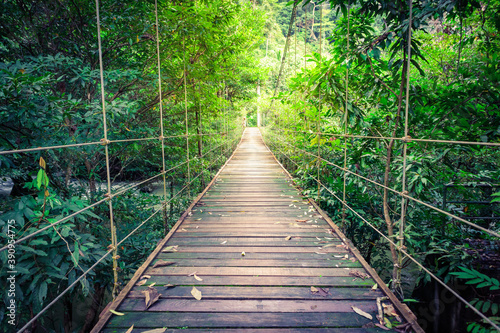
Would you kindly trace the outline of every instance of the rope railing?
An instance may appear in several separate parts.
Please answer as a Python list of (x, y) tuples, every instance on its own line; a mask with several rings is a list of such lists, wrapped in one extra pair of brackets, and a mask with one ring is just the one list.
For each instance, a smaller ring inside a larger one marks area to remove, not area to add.
[[(428, 269), (419, 262), (419, 261), (406, 251), (404, 249), (404, 245), (397, 244), (371, 223), (352, 207), (344, 200), (338, 196), (329, 188), (318, 179), (311, 174), (308, 175), (343, 205), (358, 217), (369, 226), (376, 232), (386, 241), (394, 246), (402, 253), (409, 259), (433, 278), (441, 285), (449, 291), (456, 297), (470, 308), (483, 319), (490, 324), (496, 329), (500, 331), (500, 328), (487, 317), (462, 297), (458, 293), (439, 278)], [(299, 166), (291, 157), (286, 154), (283, 150), (277, 149), (279, 151), (297, 166)]]
[[(36, 320), (47, 310), (59, 300), (65, 294), (69, 291), (82, 279), (89, 273), (100, 263), (114, 251), (114, 249), (110, 249), (89, 268), (85, 271), (69, 286), (64, 290), (53, 300), (46, 306), (17, 332), (22, 333), (26, 329)], [(198, 178), (203, 174), (203, 170), (202, 172), (198, 173), (196, 177), (192, 178), (189, 183), (182, 188), (173, 196), (169, 200), (162, 203), (161, 207), (157, 209), (151, 214), (135, 228), (130, 232), (120, 241), (116, 243), (116, 247), (118, 247), (139, 230), (140, 228), (154, 217), (183, 192)], [(213, 166), (217, 161), (225, 155), (219, 155), (216, 159), (211, 162), (208, 166), (209, 167)], [(232, 147), (230, 146), (223, 152), (227, 153)]]
[[(413, 138), (408, 136), (398, 137), (376, 136), (372, 136), (351, 134), (333, 133), (322, 132), (319, 134), (326, 136), (330, 136), (348, 138), (370, 139), (389, 140), (394, 140), (401, 141), (409, 143), (412, 142), (435, 143), (449, 144), (466, 145), (491, 146), (489, 147), (500, 147), (500, 143), (494, 142), (465, 141), (455, 140), (428, 139), (422, 138)], [(289, 128), (282, 128), (282, 130), (289, 132), (302, 133), (311, 134), (316, 136), (317, 132), (307, 131), (293, 130)]]
[[(431, 205), (425, 202), (411, 196), (404, 192), (407, 191), (398, 191), (361, 175), (346, 168), (340, 166), (319, 156), (295, 146), (292, 147), (296, 149), (315, 158), (319, 159), (327, 164), (335, 167), (338, 169), (374, 184), (387, 190), (399, 195), (403, 198), (411, 200), (455, 219), (470, 226), (496, 237), (500, 238), (500, 234), (496, 232), (477, 225), (460, 217), (445, 211), (437, 207)], [(290, 144), (276, 137), (276, 140), (291, 146)]]
[[(183, 41), (184, 57), (184, 125), (185, 129), (183, 134), (177, 135), (164, 136), (164, 117), (162, 89), (160, 48), (159, 41), (160, 36), (158, 18), (158, 1), (154, 2), (156, 37), (156, 49), (158, 77), (159, 111), (159, 136), (109, 140), (105, 96), (105, 87), (102, 49), (101, 44), (101, 26), (99, 8), (99, 0), (95, 0), (96, 9), (97, 35), (100, 81), (100, 88), (102, 112), (103, 137), (100, 141), (92, 142), (8, 150), (0, 151), (0, 155), (24, 153), (89, 146), (104, 146), (106, 178), (106, 188), (104, 196), (96, 201), (74, 212), (48, 224), (27, 235), (22, 235), (9, 244), (0, 248), (0, 253), (15, 245), (29, 240), (41, 235), (48, 230), (72, 219), (104, 203), (108, 202), (109, 216), (109, 226), (111, 238), (111, 243), (106, 253), (99, 258), (86, 270), (81, 269), (82, 274), (70, 284), (26, 323), (18, 332), (22, 332), (30, 326), (101, 263), (111, 255), (113, 270), (113, 298), (118, 294), (118, 248), (122, 244), (162, 211), (164, 212), (165, 227), (167, 227), (166, 208), (190, 188), (194, 183), (224, 157), (225, 159), (239, 137), (238, 127), (230, 126), (229, 121), (229, 111), (224, 107), (222, 118), (219, 114), (214, 127), (213, 122), (210, 128), (216, 132), (207, 131), (196, 133), (189, 133), (189, 122), (187, 106), (187, 88), (186, 50), (185, 41)], [(161, 172), (146, 179), (119, 189), (113, 189), (112, 183), (109, 146), (115, 144), (155, 141), (161, 141)], [(154, 181), (161, 177), (163, 178), (162, 205), (149, 207), (154, 211), (119, 241), (113, 210), (113, 199), (132, 190), (136, 190), (143, 185)], [(167, 169), (166, 162), (165, 140), (185, 138), (186, 160), (179, 163)], [(188, 178), (181, 189), (172, 194), (167, 199), (166, 178), (168, 174), (186, 165)], [(198, 155), (190, 156), (190, 137), (199, 139), (201, 144)], [(214, 142), (214, 145), (210, 144), (203, 145), (203, 137), (210, 138), (209, 143)], [(200, 160), (191, 168), (190, 163)], [(200, 122), (197, 126), (203, 126), (200, 116)], [(196, 175), (191, 175), (191, 171), (195, 171)], [(224, 88), (224, 94), (221, 98), (226, 98)], [(204, 162), (209, 159), (209, 163)]]
[[(19, 149), (6, 150), (0, 151), (0, 155), (4, 155), (20, 153), (25, 153), (52, 150), (78, 147), (87, 146), (100, 145), (104, 145), (104, 139), (101, 139), (101, 141), (82, 143), (61, 145), (41, 147), (35, 147), (31, 148)], [(156, 137), (140, 138), (124, 139), (108, 140), (107, 143), (124, 143), (146, 141), (160, 140), (164, 140), (176, 138), (182, 138), (186, 137), (186, 134), (180, 134), (182, 135), (177, 135), (162, 137), (163, 136)], [(187, 134), (191, 137), (211, 136), (226, 135), (226, 132), (219, 132), (215, 133), (193, 134)]]

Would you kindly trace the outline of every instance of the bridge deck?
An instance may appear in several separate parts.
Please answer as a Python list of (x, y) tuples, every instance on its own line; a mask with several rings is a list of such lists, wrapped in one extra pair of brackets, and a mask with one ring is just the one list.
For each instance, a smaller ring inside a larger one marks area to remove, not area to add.
[[(301, 332), (364, 332), (376, 330), (377, 297), (387, 296), (380, 288), (372, 291), (372, 286), (380, 279), (336, 228), (324, 213), (299, 194), (287, 174), (264, 144), (257, 129), (247, 128), (238, 148), (211, 186), (195, 202), (139, 270), (114, 303), (103, 312), (94, 332), (124, 332), (134, 324), (134, 333), (167, 326), (166, 332), (188, 331)], [(152, 283), (162, 296), (146, 310), (144, 290)], [(414, 316), (396, 300), (396, 306), (407, 320), (414, 321)], [(353, 312), (352, 305), (372, 315), (373, 321)], [(193, 285), (202, 295), (201, 301), (192, 296)], [(136, 285), (144, 275), (150, 276), (143, 286)], [(161, 260), (173, 263), (167, 266), (153, 267)], [(110, 308), (125, 314), (120, 316), (109, 313)]]

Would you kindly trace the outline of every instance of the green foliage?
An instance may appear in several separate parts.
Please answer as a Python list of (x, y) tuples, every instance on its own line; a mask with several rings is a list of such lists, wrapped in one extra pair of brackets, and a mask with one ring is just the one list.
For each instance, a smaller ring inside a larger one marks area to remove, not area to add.
[[(389, 282), (398, 271), (387, 271), (398, 260), (396, 248), (391, 248), (379, 232), (396, 242), (402, 211), (405, 215), (404, 236), (405, 250), (447, 283), (453, 282), (453, 273), (460, 267), (470, 267), (479, 260), (478, 251), (466, 239), (497, 240), (493, 237), (424, 205), (420, 201), (496, 232), (500, 231), (498, 223), (488, 218), (498, 217), (498, 205), (499, 153), (496, 147), (454, 143), (458, 141), (500, 143), (500, 92), (498, 63), (500, 39), (497, 21), (500, 3), (494, 0), (485, 6), (475, 1), (413, 2), (411, 61), (408, 69), (409, 2), (371, 1), (330, 1), (331, 9), (337, 16), (323, 54), (312, 52), (306, 57), (309, 64), (290, 76), (286, 93), (282, 93), (267, 117), (265, 138), (275, 154), (294, 175), (306, 194), (316, 199), (360, 250), (369, 263)], [(405, 257), (402, 262), (403, 274), (407, 270), (409, 285), (403, 287), (405, 294), (412, 293), (414, 281), (420, 286), (432, 279)], [(406, 167), (403, 171), (403, 141), (406, 120), (408, 124), (408, 135), (421, 141), (409, 140), (406, 144)], [(408, 120), (405, 114), (406, 76), (409, 71)], [(409, 196), (417, 200), (403, 200), (398, 194), (403, 190), (402, 181)], [(344, 193), (349, 208), (342, 209)], [(317, 179), (323, 184), (318, 192)], [(384, 199), (384, 185), (389, 189)]]
[[(111, 200), (118, 241), (128, 237), (118, 249), (119, 285), (123, 285), (188, 206), (193, 196), (201, 190), (225, 161), (237, 143), (242, 130), (242, 105), (255, 98), (255, 86), (268, 73), (259, 66), (256, 52), (263, 39), (266, 16), (263, 8), (228, 0), (164, 2), (158, 5), (160, 64), (158, 68), (154, 3), (139, 1), (124, 2), (100, 1), (100, 14), (104, 87), (101, 87), (95, 2), (77, 1), (70, 2), (36, 1), (26, 4), (6, 0), (0, 4), (0, 18), (3, 30), (0, 46), (0, 151), (74, 144), (78, 147), (1, 155), (0, 162), (2, 181), (11, 180), (14, 184), (11, 194), (0, 203), (2, 232), (10, 219), (17, 221), (17, 237), (31, 234), (104, 198), (107, 193), (107, 155), (112, 193), (125, 190)], [(106, 202), (95, 206), (19, 245), (18, 267), (23, 276), (16, 286), (20, 311), (23, 315), (18, 324), (26, 323), (106, 252), (111, 243), (109, 207)], [(107, 258), (55, 305), (64, 312), (65, 327), (48, 312), (40, 318), (36, 329), (88, 331), (95, 314), (82, 306), (79, 310), (87, 313), (73, 314), (72, 302), (106, 304), (113, 278), (110, 262)], [(161, 120), (158, 80), (159, 69), (161, 74), (162, 116)], [(166, 196), (160, 172), (164, 163), (166, 172)], [(104, 133), (102, 98), (105, 102), (107, 133)], [(106, 136), (111, 141), (106, 152), (100, 141)], [(157, 187), (161, 187), (160, 193), (148, 194)], [(40, 156), (47, 163), (38, 168)]]
[[(500, 290), (500, 283), (497, 279), (488, 277), (488, 276), (473, 269), (469, 269), (465, 267), (457, 267), (462, 271), (456, 272), (451, 272), (450, 274), (455, 276), (460, 279), (467, 280), (466, 285), (475, 285), (476, 288), (487, 288), (491, 291)], [(490, 315), (488, 318), (495, 324), (500, 324), (500, 318), (498, 315), (500, 307), (500, 304), (492, 302), (493, 301), (478, 298), (474, 298), (470, 302), (477, 310), (486, 315)], [(482, 319), (480, 322), (476, 322), (470, 323), (467, 327), (467, 331), (476, 333), (492, 332), (497, 330), (488, 328), (488, 323)]]

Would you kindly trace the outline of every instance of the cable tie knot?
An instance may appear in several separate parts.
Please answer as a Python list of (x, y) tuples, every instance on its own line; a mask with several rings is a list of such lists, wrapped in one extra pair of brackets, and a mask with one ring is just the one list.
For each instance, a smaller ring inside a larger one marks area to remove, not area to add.
[(103, 146), (105, 146), (111, 143), (111, 141), (107, 139), (103, 138), (100, 140), (100, 141)]
[(108, 201), (112, 199), (112, 196), (110, 192), (106, 193), (105, 192), (104, 196), (106, 199)]
[(158, 139), (162, 141), (166, 138), (162, 135), (160, 135)]
[(400, 193), (402, 194), (400, 195), (407, 196), (409, 195), (409, 192), (406, 190)]
[(112, 259), (116, 260), (120, 259), (120, 256), (118, 255), (114, 255), (116, 256), (112, 256)]
[(408, 143), (411, 142), (412, 139), (411, 136), (408, 135), (404, 137), (403, 136), (402, 140), (404, 143)]

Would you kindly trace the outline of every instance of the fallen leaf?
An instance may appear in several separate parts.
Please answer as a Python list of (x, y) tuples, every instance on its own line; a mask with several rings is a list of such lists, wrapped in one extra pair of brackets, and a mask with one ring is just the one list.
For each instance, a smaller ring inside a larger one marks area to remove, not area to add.
[(194, 276), (196, 274), (196, 270), (195, 272), (188, 274), (188, 276)]
[(329, 288), (318, 288), (320, 287), (317, 288), (320, 296), (325, 297), (329, 295), (330, 295)]
[(212, 213), (210, 212), (207, 213), (210, 215), (212, 215)]
[(317, 237), (315, 238), (320, 241), (321, 241), (321, 238)]
[(123, 316), (124, 314), (125, 313), (118, 312), (114, 310), (112, 310), (110, 309), (109, 311), (114, 314), (119, 316)]
[(392, 329), (392, 324), (390, 320), (388, 318), (384, 317), (384, 322), (385, 326), (389, 329)]
[(175, 264), (175, 262), (171, 262), (163, 260), (158, 260), (153, 266), (153, 268), (160, 267), (168, 266), (170, 265)]
[(170, 246), (166, 247), (161, 251), (164, 253), (173, 252), (177, 252), (177, 247), (179, 246), (175, 245), (177, 246)]
[(361, 272), (357, 270), (353, 270), (349, 272), (350, 277), (351, 276), (358, 277), (363, 279), (370, 278), (370, 276), (368, 274)]
[(319, 254), (326, 254), (328, 253), (316, 252), (314, 253)]
[(182, 228), (181, 231), (185, 232), (189, 231), (184, 228)]
[(219, 244), (223, 245), (227, 243), (227, 239), (226, 241), (224, 241), (221, 243)]
[(312, 286), (311, 285), (311, 289), (310, 287), (312, 293), (316, 293), (320, 291), (316, 288), (317, 287)]
[(165, 326), (164, 328), (160, 328), (146, 331), (141, 332), (143, 333), (163, 333), (165, 332), (167, 328)]
[(370, 320), (374, 319), (373, 318), (369, 313), (367, 313), (360, 309), (354, 306), (351, 306), (352, 310), (358, 314)]
[(285, 236), (285, 240), (287, 240), (287, 241), (291, 239), (291, 236), (287, 236), (286, 238)]
[(311, 310), (313, 310), (317, 308), (317, 305), (314, 305), (310, 306)]
[(134, 325), (133, 325), (124, 333), (131, 333), (134, 327)]
[(157, 283), (155, 282), (151, 284), (147, 287), (152, 287)]
[(144, 285), (147, 281), (147, 279), (143, 279), (141, 280), (135, 284), (137, 285), (135, 286), (140, 286)]
[(168, 284), (163, 287), (169, 288), (174, 287), (176, 286), (172, 284)]
[(386, 315), (395, 317), (398, 316), (397, 312), (395, 310), (393, 305), (392, 304), (388, 304), (382, 303), (383, 308), (385, 316)]
[(244, 251), (240, 254), (243, 256), (245, 256), (245, 252)]
[(336, 246), (336, 244), (328, 244), (326, 245), (325, 245), (321, 248), (325, 248), (332, 247)]
[(203, 218), (199, 218), (197, 219), (195, 220), (198, 221), (199, 221)]
[(197, 288), (193, 287), (191, 291), (192, 296), (196, 299), (199, 300), (203, 299), (202, 298), (202, 295), (200, 291)]
[(152, 277), (149, 275), (144, 275), (140, 278), (143, 279), (148, 279)]
[(307, 220), (301, 220), (297, 219), (296, 222), (307, 222)]
[(348, 259), (350, 260), (350, 261), (354, 263), (355, 262), (358, 260), (354, 257), (352, 257)]
[(373, 291), (378, 289), (378, 284), (376, 283), (372, 286), (371, 290), (373, 290)]
[(194, 273), (194, 278), (198, 281), (203, 281), (203, 279), (199, 277), (195, 274)]
[(160, 298), (161, 294), (158, 293), (157, 289), (150, 286), (147, 290), (142, 291), (145, 295), (145, 300), (146, 310), (152, 305)]

